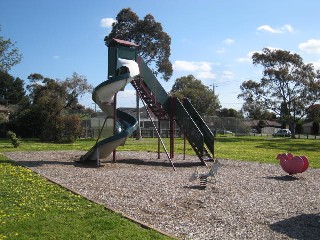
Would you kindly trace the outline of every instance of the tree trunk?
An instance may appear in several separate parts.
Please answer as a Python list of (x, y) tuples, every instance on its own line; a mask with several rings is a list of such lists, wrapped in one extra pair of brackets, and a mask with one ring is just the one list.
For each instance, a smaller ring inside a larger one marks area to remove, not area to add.
[(295, 136), (296, 123), (297, 122), (293, 121), (291, 123), (290, 121), (291, 135), (292, 133), (291, 138), (293, 139), (297, 138)]

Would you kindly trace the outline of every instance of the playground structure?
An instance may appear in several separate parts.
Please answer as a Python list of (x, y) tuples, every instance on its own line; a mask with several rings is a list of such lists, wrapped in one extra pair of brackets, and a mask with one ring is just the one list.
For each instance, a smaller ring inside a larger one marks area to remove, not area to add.
[(217, 160), (212, 164), (211, 168), (208, 173), (200, 173), (197, 167), (196, 170), (190, 177), (189, 180), (190, 182), (194, 181), (198, 179), (200, 180), (200, 187), (206, 188), (206, 184), (207, 184), (209, 178), (214, 178), (216, 175), (218, 171), (222, 164)]
[(282, 153), (284, 154), (279, 154), (277, 155), (277, 159), (280, 160), (280, 164), (283, 170), (289, 174), (290, 175), (301, 173), (307, 170), (309, 164), (308, 160), (306, 156), (293, 156), (293, 154), (289, 153)]
[[(184, 139), (188, 141), (201, 162), (206, 166), (206, 161), (213, 161), (214, 155), (214, 136), (204, 121), (188, 99), (184, 99), (182, 102), (176, 97), (169, 96), (157, 79), (154, 75), (152, 71), (138, 54), (136, 49), (137, 45), (131, 42), (121, 40), (117, 39), (113, 39), (108, 46), (108, 79), (97, 86), (92, 93), (92, 99), (107, 115), (101, 130), (105, 128), (109, 129), (109, 136), (99, 142), (99, 136), (96, 143), (80, 160), (84, 162), (89, 161), (97, 161), (98, 166), (100, 163), (100, 159), (108, 157), (113, 152), (113, 161), (116, 161), (116, 148), (124, 144), (126, 140), (138, 127), (138, 122), (134, 117), (126, 113), (116, 109), (117, 92), (123, 90), (128, 83), (131, 83), (146, 108), (151, 121), (150, 110), (158, 119), (158, 128), (153, 121), (153, 125), (156, 130), (158, 138), (158, 158), (160, 158), (160, 144), (162, 145), (168, 159), (172, 165), (173, 169), (175, 169), (172, 159), (174, 158), (174, 128), (176, 123), (184, 133)], [(170, 122), (170, 151), (168, 152), (159, 133), (160, 123), (163, 119)], [(113, 121), (106, 121), (111, 118)]]

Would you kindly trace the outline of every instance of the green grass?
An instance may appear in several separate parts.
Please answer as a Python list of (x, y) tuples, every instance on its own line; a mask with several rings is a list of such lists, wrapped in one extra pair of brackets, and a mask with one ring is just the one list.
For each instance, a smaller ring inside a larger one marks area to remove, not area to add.
[(278, 138), (272, 138), (260, 137), (254, 136), (256, 137), (234, 137), (218, 138), (215, 145), (216, 157), (223, 158), (239, 160), (253, 161), (265, 163), (272, 163), (279, 164), (279, 162), (276, 158), (277, 154), (282, 153), (290, 152), (294, 155), (302, 156), (307, 156), (309, 160), (310, 167), (315, 168), (320, 168), (320, 140), (302, 139)]
[[(145, 229), (113, 212), (106, 210), (103, 206), (93, 203), (54, 184), (49, 182), (40, 176), (25, 168), (20, 166), (5, 158), (2, 152), (9, 151), (33, 151), (56, 150), (87, 150), (95, 144), (95, 140), (80, 140), (73, 144), (64, 144), (42, 143), (34, 139), (22, 140), (20, 148), (13, 148), (8, 140), (0, 140), (0, 239), (69, 239), (73, 238), (82, 239), (169, 239), (155, 231)], [(312, 168), (320, 168), (320, 158), (319, 154), (320, 140), (309, 139), (268, 138), (259, 136), (251, 137), (238, 137), (230, 136), (224, 137), (218, 136), (215, 142), (215, 157), (220, 158), (262, 162), (278, 164), (275, 156), (279, 153), (290, 152), (296, 155), (306, 155), (309, 159)], [(140, 140), (130, 138), (125, 145), (117, 150), (152, 151), (157, 152), (157, 139), (147, 138)], [(175, 139), (175, 153), (183, 153), (183, 139)], [(186, 153), (194, 155), (191, 146), (187, 144)], [(169, 152), (169, 139), (164, 139), (166, 145)]]
[[(241, 137), (230, 136), (218, 136), (215, 141), (215, 157), (238, 160), (255, 161), (265, 163), (272, 163), (279, 164), (275, 157), (280, 153), (290, 152), (296, 155), (304, 155), (308, 157), (310, 163), (310, 167), (315, 168), (320, 168), (320, 139), (302, 139), (276, 138), (259, 136)], [(34, 151), (57, 150), (88, 150), (94, 145), (95, 141), (94, 139), (79, 140), (75, 143), (71, 144), (65, 144), (43, 143), (35, 139), (31, 139), (27, 140), (22, 140), (20, 147), (15, 150), (7, 140), (0, 140), (0, 151)], [(129, 138), (124, 146), (118, 148), (119, 151), (150, 151), (157, 152), (157, 138), (144, 138), (141, 140), (136, 140), (133, 138)], [(175, 153), (183, 153), (183, 139), (177, 138), (175, 141)], [(186, 143), (186, 153), (190, 155), (195, 155), (190, 145)], [(169, 139), (165, 137), (164, 141), (168, 151), (169, 151)], [(160, 145), (161, 152), (163, 150), (162, 145)]]
[[(270, 163), (279, 164), (279, 162), (276, 158), (277, 154), (282, 153), (290, 152), (294, 155), (303, 155), (308, 157), (311, 168), (320, 168), (320, 140), (308, 139), (273, 138), (261, 137), (262, 136), (239, 137), (230, 136), (223, 137), (219, 136), (215, 139), (215, 158), (221, 158), (237, 160), (254, 161), (264, 163)], [(130, 138), (123, 147), (117, 148), (120, 150), (151, 151), (157, 151), (157, 139), (147, 138), (138, 141)], [(183, 153), (183, 139), (175, 139), (175, 153)], [(186, 144), (186, 153), (190, 155), (195, 155), (190, 145)], [(169, 139), (164, 139), (164, 141), (168, 151), (169, 151)], [(160, 145), (161, 152), (163, 150), (162, 145)]]
[[(48, 181), (30, 170), (17, 165), (8, 159), (0, 152), (0, 239), (109, 239), (171, 239), (155, 231), (143, 228), (139, 225), (132, 222), (98, 204), (92, 203), (84, 198)], [(59, 148), (54, 144), (42, 144), (35, 141), (28, 142), (24, 141), (23, 145), (18, 150), (35, 150), (74, 149), (72, 145)], [(5, 141), (1, 141), (1, 151), (6, 150), (15, 150)]]
[(47, 143), (41, 142), (37, 139), (25, 139), (21, 140), (21, 142), (20, 146), (16, 149), (12, 147), (11, 143), (7, 140), (0, 139), (0, 152), (11, 151), (38, 151), (59, 150), (87, 150), (94, 145), (95, 141), (96, 140), (90, 139), (81, 139), (74, 143), (56, 144), (58, 143)]

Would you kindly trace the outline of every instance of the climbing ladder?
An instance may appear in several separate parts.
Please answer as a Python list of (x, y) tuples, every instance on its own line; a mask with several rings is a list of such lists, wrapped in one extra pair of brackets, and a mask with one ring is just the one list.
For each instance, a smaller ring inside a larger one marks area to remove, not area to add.
[(212, 161), (214, 152), (214, 137), (210, 130), (189, 101), (185, 99), (182, 104), (176, 97), (169, 97), (168, 95), (151, 71), (141, 58), (137, 58), (141, 74), (131, 81), (132, 86), (136, 89), (140, 97), (159, 120), (165, 119), (175, 121), (183, 131), (190, 144), (202, 163), (206, 165), (206, 161)]
[(167, 113), (160, 102), (156, 99), (156, 95), (152, 92), (143, 80), (141, 76), (137, 76), (134, 80), (131, 81), (132, 86), (135, 88), (139, 95), (142, 99), (147, 105), (148, 107), (158, 119), (169, 119), (169, 117)]

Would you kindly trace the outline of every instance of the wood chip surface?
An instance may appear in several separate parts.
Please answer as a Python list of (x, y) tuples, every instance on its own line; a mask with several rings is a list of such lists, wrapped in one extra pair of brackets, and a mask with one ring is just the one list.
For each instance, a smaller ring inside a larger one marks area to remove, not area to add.
[(164, 154), (158, 160), (157, 153), (143, 152), (117, 152), (117, 163), (112, 163), (111, 157), (102, 161), (101, 167), (96, 167), (95, 163), (86, 164), (75, 162), (86, 152), (74, 151), (47, 151), (45, 152), (10, 152), (4, 153), (7, 157), (29, 168), (43, 176), (91, 200), (102, 204), (123, 214), (181, 239), (320, 239), (320, 169), (309, 169), (305, 172), (294, 177), (289, 176), (277, 165), (219, 159), (222, 165), (215, 177), (209, 179), (206, 188), (202, 188), (198, 180), (191, 182), (188, 180), (198, 167), (199, 172), (207, 173), (209, 168), (202, 166), (196, 156), (187, 156), (184, 161), (182, 155), (175, 155), (173, 161), (176, 167), (175, 172)]

